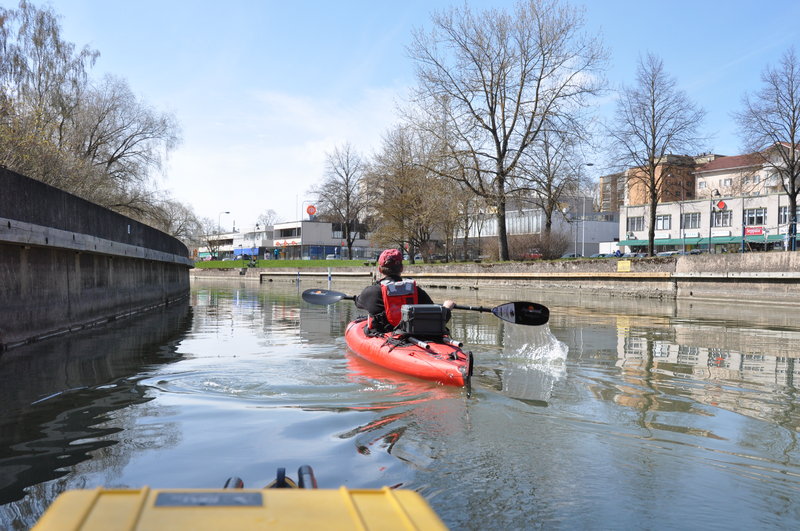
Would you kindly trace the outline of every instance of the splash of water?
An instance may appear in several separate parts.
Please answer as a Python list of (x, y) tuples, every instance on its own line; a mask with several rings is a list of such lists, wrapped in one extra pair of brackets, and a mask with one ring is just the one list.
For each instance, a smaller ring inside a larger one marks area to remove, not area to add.
[(556, 383), (566, 375), (566, 360), (569, 347), (560, 341), (553, 335), (548, 326), (540, 327), (506, 327), (504, 334), (504, 361), (505, 369), (502, 376), (504, 394), (541, 405), (548, 402)]
[(536, 327), (506, 327), (504, 340), (505, 350), (509, 357), (515, 361), (525, 361), (534, 366), (546, 366), (563, 367), (569, 349), (567, 345), (556, 338), (551, 331), (548, 326), (538, 326)]

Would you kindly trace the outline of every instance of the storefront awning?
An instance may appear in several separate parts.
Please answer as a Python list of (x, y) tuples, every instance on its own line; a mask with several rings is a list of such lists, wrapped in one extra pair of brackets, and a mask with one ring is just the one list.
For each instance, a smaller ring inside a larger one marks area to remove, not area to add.
[[(654, 246), (673, 245), (704, 245), (708, 244), (709, 239), (707, 238), (688, 238), (682, 239), (678, 238), (662, 239), (654, 239)], [(725, 244), (741, 243), (743, 237), (739, 236), (727, 236), (723, 237), (715, 237), (711, 238), (712, 245)], [(640, 239), (634, 240), (623, 240), (618, 242), (618, 246), (629, 246), (633, 247), (640, 246), (644, 247), (648, 245), (648, 240)], [(752, 243), (765, 243), (764, 235), (745, 236), (746, 241)], [(783, 235), (778, 234), (776, 235), (769, 235), (765, 241), (769, 242), (783, 241)]]

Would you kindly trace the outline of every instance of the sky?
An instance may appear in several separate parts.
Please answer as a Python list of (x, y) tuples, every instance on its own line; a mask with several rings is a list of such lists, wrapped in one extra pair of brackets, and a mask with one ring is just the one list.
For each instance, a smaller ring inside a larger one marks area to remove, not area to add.
[[(107, 73), (126, 79), (139, 100), (163, 112), (174, 113), (180, 125), (182, 142), (170, 155), (156, 185), (195, 210), (198, 216), (219, 222), (224, 229), (250, 230), (264, 211), (274, 210), (281, 221), (297, 221), (314, 201), (310, 189), (324, 179), (326, 153), (347, 142), (367, 157), (379, 150), (383, 135), (399, 121), (397, 110), (415, 82), (413, 65), (406, 52), (414, 28), (429, 28), (431, 11), (462, 5), (463, 1), (427, 0), (236, 0), (220, 1), (190, 0), (55, 0), (47, 3), (60, 15), (65, 40), (98, 50), (101, 54), (91, 74), (98, 79)], [(585, 31), (600, 35), (610, 57), (606, 74), (610, 90), (634, 83), (637, 62), (643, 54), (656, 53), (687, 96), (708, 112), (701, 130), (708, 139), (703, 151), (729, 155), (744, 153), (732, 113), (740, 110), (743, 95), (759, 90), (761, 73), (794, 45), (800, 52), (800, 1), (704, 0), (593, 0), (569, 2), (584, 10)], [(612, 115), (615, 95), (611, 90), (592, 105), (600, 117)], [(465, 2), (474, 10), (513, 8), (512, 1), (478, 0)], [(603, 153), (596, 153), (595, 177), (604, 174)], [(0, 0), (7, 7), (15, 7), (15, 1)]]

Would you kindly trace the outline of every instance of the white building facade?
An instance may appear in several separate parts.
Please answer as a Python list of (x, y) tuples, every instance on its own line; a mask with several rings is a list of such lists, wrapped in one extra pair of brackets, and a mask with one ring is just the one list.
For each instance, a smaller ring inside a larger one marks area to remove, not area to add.
[[(694, 170), (695, 200), (659, 203), (656, 210), (654, 252), (699, 250), (716, 252), (788, 249), (791, 216), (788, 198), (784, 192), (779, 177), (772, 167), (764, 165), (760, 154), (716, 158)], [(623, 251), (647, 251), (648, 229), (650, 221), (650, 205), (628, 205), (621, 211), (619, 244)]]

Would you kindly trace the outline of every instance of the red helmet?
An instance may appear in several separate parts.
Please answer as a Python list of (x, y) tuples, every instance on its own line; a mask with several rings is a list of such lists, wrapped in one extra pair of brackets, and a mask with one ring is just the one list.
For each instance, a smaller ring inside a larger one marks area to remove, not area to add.
[(395, 249), (388, 249), (383, 251), (379, 257), (378, 262), (378, 266), (390, 266), (390, 265), (402, 263), (403, 259), (402, 255), (399, 250)]

